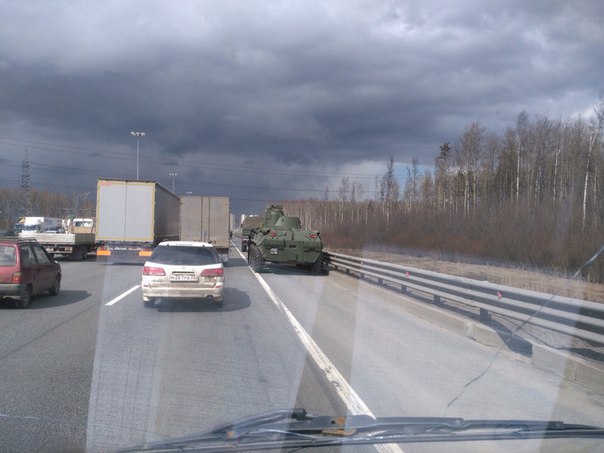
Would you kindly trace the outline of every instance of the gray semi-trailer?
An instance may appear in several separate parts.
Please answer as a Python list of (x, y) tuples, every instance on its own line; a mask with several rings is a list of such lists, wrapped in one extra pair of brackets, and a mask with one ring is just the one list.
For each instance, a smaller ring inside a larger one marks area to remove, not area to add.
[(213, 245), (221, 256), (224, 262), (228, 261), (228, 254), (230, 242), (230, 198), (217, 196), (182, 196), (180, 199), (180, 240), (209, 242)]
[(177, 240), (179, 236), (179, 198), (171, 192), (156, 182), (150, 181), (111, 179), (98, 179), (97, 185), (96, 234), (96, 242), (100, 245), (97, 249), (97, 259), (108, 259), (114, 262), (143, 262), (151, 255), (155, 246), (163, 240)]

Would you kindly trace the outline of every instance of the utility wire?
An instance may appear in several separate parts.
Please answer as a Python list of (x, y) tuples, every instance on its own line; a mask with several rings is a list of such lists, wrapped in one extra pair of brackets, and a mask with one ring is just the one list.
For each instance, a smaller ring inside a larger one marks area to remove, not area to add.
[[(241, 173), (246, 173), (281, 174), (290, 176), (311, 177), (319, 177), (326, 178), (344, 176), (339, 173), (312, 173), (295, 170), (287, 170), (282, 168), (264, 164), (259, 167), (224, 165), (226, 164), (202, 160), (197, 160), (185, 159), (176, 164), (171, 164), (168, 159), (159, 159), (151, 156), (147, 156), (145, 161), (162, 165), (184, 168), (188, 168), (192, 166), (199, 166), (203, 168)], [(90, 156), (91, 151), (95, 154), (91, 157), (109, 158), (114, 159), (118, 157), (123, 160), (134, 161), (135, 157), (132, 153), (111, 151), (104, 149), (86, 147), (70, 145), (58, 144), (22, 139), (18, 139), (0, 136), (0, 144), (17, 147), (26, 145), (30, 148), (70, 154)], [(368, 179), (373, 180), (380, 175), (355, 174), (348, 174), (347, 176), (354, 179)], [(407, 180), (407, 175), (394, 178), (398, 180)]]

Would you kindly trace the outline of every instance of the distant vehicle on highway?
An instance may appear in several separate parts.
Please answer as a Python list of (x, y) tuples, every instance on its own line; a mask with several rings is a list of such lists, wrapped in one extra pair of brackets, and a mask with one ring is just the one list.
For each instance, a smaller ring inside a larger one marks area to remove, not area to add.
[(242, 242), (241, 249), (245, 253), (248, 249), (249, 241), (249, 237), (253, 230), (260, 227), (262, 224), (263, 217), (256, 215), (251, 215), (244, 218), (242, 222), (241, 229)]
[(61, 268), (59, 263), (52, 260), (43, 247), (33, 239), (23, 238), (2, 238), (0, 242), (0, 297), (9, 297), (15, 300), (15, 307), (20, 308), (26, 308), (30, 303), (32, 296), (48, 291), (50, 295), (55, 296), (59, 293), (61, 282)]
[(267, 208), (261, 227), (252, 229), (249, 234), (248, 247), (248, 262), (251, 268), (256, 272), (261, 270), (265, 262), (297, 264), (296, 266), (310, 270), (316, 273), (322, 273), (326, 271), (322, 250), (323, 246), (319, 232), (315, 230), (307, 230), (302, 228), (300, 218), (295, 216), (286, 216), (281, 205), (272, 205)]
[(230, 198), (219, 196), (187, 196), (180, 197), (180, 232), (179, 239), (183, 241), (197, 241), (210, 243), (215, 247), (223, 262), (228, 262), (228, 255), (230, 243)]
[[(96, 249), (96, 245), (94, 229), (94, 219), (90, 218), (76, 218), (70, 216), (63, 219), (55, 219), (52, 223), (39, 221), (35, 222), (29, 221), (30, 227), (22, 228), (18, 235), (21, 237), (29, 237), (33, 238), (44, 247), (47, 252), (53, 259), (55, 255), (63, 255), (73, 259), (86, 259), (89, 253)], [(45, 219), (40, 217), (25, 217), (24, 219)], [(62, 223), (57, 227), (59, 220)], [(23, 225), (28, 225), (25, 221)]]
[(64, 219), (60, 218), (24, 216), (26, 217), (20, 217), (14, 226), (14, 231), (20, 234), (24, 233), (64, 232)]
[(142, 289), (144, 306), (150, 308), (154, 306), (156, 299), (175, 298), (198, 299), (205, 298), (213, 300), (216, 304), (222, 304), (225, 281), (223, 263), (216, 249), (210, 243), (191, 241), (165, 241), (158, 245), (150, 259), (144, 265), (142, 275)]

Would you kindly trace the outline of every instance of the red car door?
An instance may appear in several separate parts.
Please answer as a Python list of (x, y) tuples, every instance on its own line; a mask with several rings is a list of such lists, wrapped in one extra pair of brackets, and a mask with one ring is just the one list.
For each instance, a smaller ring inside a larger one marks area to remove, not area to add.
[(43, 248), (43, 247), (37, 244), (32, 244), (31, 246), (37, 260), (38, 266), (38, 293), (49, 289), (53, 286), (56, 270), (56, 264), (51, 260), (49, 256)]
[(20, 258), (20, 271), (22, 274), (22, 281), (25, 283), (30, 283), (32, 286), (32, 294), (37, 294), (40, 290), (38, 281), (39, 277), (38, 266), (33, 250), (29, 244), (24, 244), (19, 246)]

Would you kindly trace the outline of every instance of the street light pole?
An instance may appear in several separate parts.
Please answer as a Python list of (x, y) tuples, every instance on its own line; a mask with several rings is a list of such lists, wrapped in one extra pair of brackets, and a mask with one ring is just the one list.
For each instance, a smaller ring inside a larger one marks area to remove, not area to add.
[(136, 166), (136, 180), (139, 180), (139, 163), (140, 137), (144, 137), (146, 135), (145, 132), (140, 131), (136, 132), (135, 131), (131, 131), (131, 135), (136, 137), (137, 139), (137, 145)]
[(169, 175), (170, 176), (172, 177), (172, 192), (174, 193), (175, 188), (174, 183), (175, 185), (175, 177), (179, 174), (175, 172), (170, 172)]

